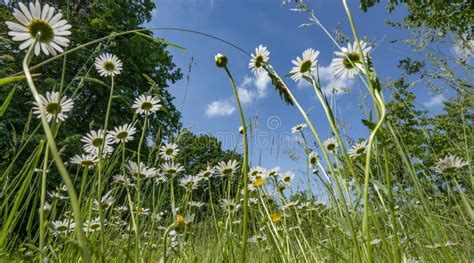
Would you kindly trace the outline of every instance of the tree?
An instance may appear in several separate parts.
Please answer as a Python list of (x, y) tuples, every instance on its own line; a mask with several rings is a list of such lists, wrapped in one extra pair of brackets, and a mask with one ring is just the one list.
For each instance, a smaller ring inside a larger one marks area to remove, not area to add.
[[(68, 120), (62, 125), (59, 140), (68, 140), (68, 148), (65, 154), (76, 152), (80, 145), (80, 136), (92, 129), (102, 128), (110, 89), (110, 79), (100, 78), (93, 67), (93, 61), (100, 53), (109, 52), (118, 56), (123, 62), (123, 72), (115, 78), (115, 97), (111, 110), (110, 127), (132, 121), (133, 113), (130, 107), (135, 97), (148, 92), (159, 96), (165, 109), (157, 114), (150, 122), (150, 129), (152, 133), (160, 132), (160, 136), (166, 137), (180, 130), (180, 114), (172, 103), (173, 98), (167, 89), (169, 83), (173, 83), (183, 76), (172, 61), (172, 56), (165, 50), (166, 45), (142, 35), (131, 34), (113, 38), (96, 46), (91, 46), (67, 55), (66, 59), (63, 90), (67, 96), (73, 96), (75, 103), (73, 113)], [(72, 26), (71, 47), (75, 47), (90, 41), (119, 32), (140, 28), (143, 23), (150, 21), (155, 4), (151, 1), (133, 1), (120, 0), (116, 1), (49, 1), (53, 6), (62, 9), (63, 14)], [(14, 97), (2, 120), (0, 134), (4, 135), (0, 148), (4, 162), (8, 164), (12, 153), (7, 154), (11, 146), (4, 143), (11, 142), (18, 132), (23, 130), (32, 106), (32, 98), (25, 83), (17, 82), (1, 89), (0, 96), (4, 99), (12, 87), (17, 87)], [(1, 64), (8, 64), (2, 68), (0, 78), (21, 71), (21, 63), (25, 53), (17, 50), (17, 44), (12, 42), (4, 34), (0, 48), (3, 57)], [(40, 93), (60, 89), (60, 79), (63, 68), (63, 60), (58, 60), (32, 72), (41, 74), (41, 78), (35, 80)], [(1, 5), (0, 10), (5, 21), (14, 19), (11, 15), (13, 3)], [(44, 55), (33, 59), (32, 64), (45, 60)], [(141, 31), (147, 36), (152, 36), (152, 31)], [(0, 26), (7, 32), (4, 22)], [(148, 80), (144, 75), (149, 76)]]

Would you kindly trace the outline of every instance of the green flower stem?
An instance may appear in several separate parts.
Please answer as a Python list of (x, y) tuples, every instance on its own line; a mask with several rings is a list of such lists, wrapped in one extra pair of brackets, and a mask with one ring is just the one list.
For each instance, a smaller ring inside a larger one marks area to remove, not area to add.
[[(139, 226), (140, 228), (139, 218), (142, 207), (141, 204), (141, 180), (140, 176), (141, 172), (140, 170), (141, 154), (141, 149), (143, 145), (144, 140), (147, 126), (148, 122), (148, 114), (146, 114), (144, 120), (143, 128), (142, 131), (137, 151), (138, 172), (137, 181), (137, 201), (136, 210), (137, 208), (136, 215), (136, 234), (138, 235), (140, 232)], [(136, 236), (136, 259), (138, 263), (138, 259), (140, 256), (140, 241), (139, 236)]]
[(45, 229), (45, 213), (44, 208), (46, 196), (47, 171), (48, 167), (49, 153), (49, 141), (46, 145), (45, 154), (43, 162), (43, 168), (41, 182), (41, 192), (40, 207), (39, 211), (40, 215), (40, 233), (39, 248), (41, 252), (40, 255), (40, 262), (44, 262), (44, 254), (43, 256), (44, 251)]
[[(363, 230), (366, 240), (366, 247), (368, 259), (369, 263), (373, 261), (371, 248), (370, 241), (370, 236), (368, 216), (369, 205), (368, 194), (368, 188), (370, 176), (370, 159), (372, 151), (372, 145), (376, 134), (379, 130), (385, 118), (386, 111), (383, 98), (379, 90), (374, 87), (373, 81), (370, 80), (375, 78), (371, 73), (368, 68), (366, 58), (362, 55), (361, 54), (364, 71), (368, 79), (369, 90), (374, 100), (376, 111), (379, 117), (378, 121), (375, 127), (372, 131), (370, 135), (367, 147), (367, 153), (365, 162), (364, 177), (364, 186), (363, 195), (364, 203), (363, 226)], [(354, 38), (357, 43), (359, 51), (362, 54), (362, 50), (361, 46), (353, 18), (349, 8), (348, 7), (346, 0), (342, 0), (346, 12), (350, 23)]]
[(105, 243), (104, 236), (104, 221), (102, 207), (102, 184), (101, 186), (102, 178), (102, 164), (103, 166), (102, 158), (103, 152), (106, 145), (107, 132), (111, 108), (114, 89), (114, 78), (112, 74), (111, 79), (111, 84), (109, 97), (107, 106), (104, 126), (103, 130), (104, 134), (103, 138), (103, 142), (99, 149), (99, 153), (98, 156), (99, 160), (98, 169), (98, 186), (97, 193), (98, 209), (100, 221), (100, 226), (102, 230), (100, 233), (100, 249), (102, 254), (101, 257), (101, 261), (104, 262), (104, 252), (105, 246), (104, 248)]
[[(62, 178), (67, 188), (67, 191), (70, 198), (76, 224), (77, 226), (82, 226), (82, 221), (79, 202), (72, 182), (61, 158), (50, 127), (45, 114), (45, 109), (34, 83), (29, 66), (29, 61), (32, 55), (32, 52), (37, 40), (34, 40), (27, 53), (23, 61), (23, 68), (27, 81), (29, 87), (34, 99), (38, 106), (40, 113), (41, 121), (53, 159)], [(83, 260), (87, 263), (91, 261), (89, 250), (87, 246), (86, 238), (81, 227), (76, 227), (75, 229)], [(39, 35), (35, 38), (38, 39)]]
[(317, 83), (313, 75), (311, 78), (311, 83), (320, 102), (324, 110), (328, 120), (331, 128), (333, 131), (340, 148), (342, 149), (343, 156), (345, 160), (348, 165), (347, 166), (353, 178), (356, 178), (356, 174), (353, 168), (352, 159), (348, 156), (346, 148), (344, 142), (343, 142), (338, 129), (335, 122), (334, 116), (330, 107), (322, 92), (320, 87)]
[(248, 191), (248, 148), (247, 128), (244, 115), (235, 83), (235, 81), (226, 65), (224, 68), (230, 80), (231, 84), (235, 97), (236, 103), (238, 107), (243, 129), (243, 135), (242, 133), (243, 138), (244, 150), (244, 160), (242, 166), (243, 181), (244, 193), (244, 201), (243, 205), (244, 217), (243, 221), (242, 244), (241, 251), (240, 262), (244, 263), (246, 260), (246, 256), (248, 233), (248, 218), (249, 214), (248, 207), (248, 200), (249, 196)]
[(211, 184), (210, 180), (208, 180), (208, 184), (209, 184), (208, 188), (209, 196), (209, 200), (213, 217), (214, 224), (216, 231), (216, 235), (218, 238), (219, 243), (220, 243), (220, 239), (219, 230), (218, 228), (216, 216), (214, 206), (212, 195)]

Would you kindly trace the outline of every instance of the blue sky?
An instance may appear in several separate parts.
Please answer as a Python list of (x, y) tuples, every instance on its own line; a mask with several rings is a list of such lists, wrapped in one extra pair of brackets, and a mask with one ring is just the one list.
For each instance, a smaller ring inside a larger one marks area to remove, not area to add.
[[(156, 31), (155, 35), (188, 48), (186, 53), (169, 47), (176, 64), (183, 69), (184, 79), (170, 86), (170, 91), (175, 98), (175, 104), (182, 113), (182, 121), (185, 127), (191, 127), (194, 133), (209, 133), (221, 139), (226, 149), (233, 149), (239, 142), (238, 128), (241, 123), (235, 105), (231, 87), (224, 71), (214, 65), (214, 54), (219, 53), (225, 54), (229, 60), (228, 66), (241, 90), (241, 96), (245, 97), (245, 113), (247, 118), (258, 119), (258, 129), (253, 132), (258, 135), (258, 140), (253, 140), (251, 165), (261, 164), (266, 167), (280, 166), (284, 170), (292, 170), (298, 174), (305, 170), (304, 154), (297, 138), (290, 133), (291, 127), (304, 121), (296, 108), (285, 105), (268, 81), (262, 76), (254, 77), (248, 67), (248, 57), (235, 49), (217, 41), (189, 33), (166, 31)], [(309, 22), (307, 14), (288, 11), (291, 6), (281, 6), (281, 0), (159, 0), (153, 19), (146, 27), (176, 27), (196, 30), (217, 36), (233, 43), (250, 52), (261, 43), (270, 49), (270, 63), (283, 75), (291, 70), (291, 60), (298, 56), (308, 47), (321, 51), (318, 60), (324, 79), (322, 86), (327, 87), (344, 85), (350, 89), (350, 94), (345, 93), (334, 97), (336, 115), (343, 121), (346, 133), (353, 139), (364, 138), (368, 135), (367, 129), (360, 122), (364, 117), (359, 105), (364, 101), (360, 98), (368, 93), (358, 80), (334, 82), (329, 66), (336, 48), (332, 42), (319, 27), (298, 28), (300, 24)], [(399, 41), (410, 36), (410, 31), (392, 28), (385, 24), (386, 20), (402, 21), (404, 10), (400, 8), (392, 14), (387, 14), (384, 3), (364, 13), (357, 8), (358, 1), (349, 0), (360, 36), (365, 36), (376, 41), (377, 45), (371, 54), (380, 77), (383, 81), (388, 77), (396, 78), (399, 74), (398, 61), (409, 56), (418, 56), (409, 48)], [(346, 36), (352, 38), (349, 24), (342, 5), (342, 1), (334, 0), (307, 1), (323, 25), (332, 33), (338, 24)], [(310, 110), (310, 116), (323, 139), (329, 136), (329, 129), (326, 118), (311, 87), (297, 84), (288, 78), (287, 83), (306, 110)], [(415, 90), (418, 96), (417, 103), (420, 108), (436, 111), (440, 109), (440, 98), (430, 94), (422, 87)], [(188, 66), (192, 57), (194, 61), (187, 89)], [(299, 156), (299, 161), (292, 158)], [(366, 106), (371, 107), (366, 100)], [(398, 39), (397, 43), (390, 42)]]

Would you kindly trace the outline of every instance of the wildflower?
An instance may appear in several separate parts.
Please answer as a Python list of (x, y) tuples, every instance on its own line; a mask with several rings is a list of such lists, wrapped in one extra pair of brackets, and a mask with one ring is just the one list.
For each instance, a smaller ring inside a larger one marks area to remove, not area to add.
[(188, 190), (193, 190), (197, 189), (200, 178), (196, 176), (188, 175), (179, 180), (179, 183), (180, 185)]
[[(47, 212), (51, 211), (51, 205), (47, 202), (45, 202), (42, 210), (45, 212)], [(41, 210), (41, 209), (42, 208), (38, 209)]]
[(136, 132), (136, 128), (131, 124), (126, 124), (116, 127), (115, 127), (113, 131), (109, 132), (109, 134), (111, 138), (111, 142), (114, 143), (127, 142), (133, 140), (133, 136)]
[(311, 77), (313, 72), (315, 71), (315, 67), (317, 63), (317, 58), (320, 52), (314, 50), (310, 48), (311, 49), (306, 49), (303, 53), (302, 58), (298, 57), (294, 60), (291, 62), (295, 65), (291, 71), (290, 70), (291, 77), (293, 80), (298, 81), (302, 79), (304, 77)]
[[(101, 199), (101, 205), (102, 209), (107, 209), (109, 208), (114, 204), (115, 200), (113, 196), (111, 196), (111, 191), (108, 191)], [(99, 202), (96, 198), (93, 202), (93, 204), (92, 209), (98, 211), (99, 209)]]
[(267, 175), (271, 177), (274, 177), (275, 178), (279, 176), (279, 173), (280, 167), (275, 167), (267, 171)]
[(244, 131), (243, 126), (240, 126), (239, 129), (238, 129), (240, 134), (243, 134)]
[(227, 163), (223, 161), (219, 162), (217, 166), (216, 165), (216, 169), (219, 175), (223, 177), (226, 176), (231, 176), (235, 173), (239, 166), (238, 162), (235, 160), (229, 160)]
[(252, 168), (249, 173), (252, 184), (255, 187), (260, 187), (264, 184), (266, 177), (265, 169), (259, 166)]
[(86, 232), (94, 232), (100, 230), (101, 230), (101, 226), (100, 219), (99, 217), (96, 218), (89, 221), (85, 221), (83, 224), (83, 231)]
[(292, 133), (296, 133), (300, 131), (305, 128), (307, 128), (307, 124), (302, 123), (297, 125), (293, 127), (292, 128)]
[(114, 175), (113, 178), (113, 182), (114, 184), (118, 184), (126, 186), (134, 186), (130, 178), (124, 175)]
[(55, 234), (65, 234), (71, 230), (73, 230), (75, 227), (75, 223), (70, 221), (66, 219), (65, 219), (61, 221), (52, 221), (51, 223), (51, 227), (53, 230)]
[(364, 140), (363, 142), (357, 143), (351, 147), (351, 148), (348, 152), (349, 156), (353, 158), (359, 157), (360, 156), (364, 154), (367, 150), (367, 140)]
[(102, 148), (102, 153), (108, 154), (113, 152), (113, 147), (111, 146), (112, 140), (110, 136), (106, 136), (106, 132), (104, 130), (100, 129), (96, 131), (94, 130), (89, 132), (89, 133), (82, 137), (81, 142), (85, 143), (84, 148), (87, 153), (96, 155), (98, 154), (100, 149)]
[(308, 160), (310, 165), (314, 167), (315, 166), (317, 165), (319, 156), (318, 155), (316, 152), (313, 151), (312, 150), (308, 156)]
[(284, 183), (291, 183), (291, 182), (293, 179), (294, 175), (295, 174), (290, 171), (288, 171), (284, 173), (281, 177), (281, 181)]
[(229, 199), (231, 200), (226, 199), (222, 199), (221, 202), (221, 208), (228, 211), (229, 212), (233, 212), (237, 211), (240, 207), (240, 204), (238, 204), (234, 201), (236, 200)]
[(282, 215), (280, 213), (276, 212), (274, 214), (273, 212), (270, 216), (271, 220), (275, 223), (277, 223), (281, 221), (282, 217)]
[(382, 241), (379, 239), (375, 239), (371, 241), (370, 244), (373, 245), (377, 245)]
[(176, 217), (176, 221), (181, 225), (185, 223), (185, 218), (181, 215), (177, 214)]
[[(67, 98), (67, 96), (60, 97), (59, 92), (46, 92), (46, 96), (40, 95), (41, 102), (45, 110), (45, 114), (48, 122), (52, 122), (53, 118), (57, 121), (55, 122), (64, 121), (68, 117), (67, 113), (73, 109), (74, 103), (71, 99)], [(33, 113), (37, 115), (37, 118), (40, 118), (40, 109), (37, 103), (34, 101)]]
[(174, 176), (184, 171), (184, 167), (179, 164), (175, 164), (174, 162), (166, 162), (161, 165), (161, 169), (168, 175), (170, 176)]
[(209, 166), (209, 164), (205, 170), (201, 170), (197, 175), (206, 180), (209, 180), (211, 176), (212, 177), (215, 172), (215, 169), (212, 167)]
[(201, 202), (195, 201), (191, 201), (188, 203), (190, 207), (199, 208), (200, 208), (205, 205), (203, 204), (205, 203)]
[(358, 49), (357, 42), (352, 43), (354, 44), (349, 43), (347, 47), (342, 47), (340, 51), (335, 51), (336, 58), (333, 59), (332, 64), (333, 70), (336, 77), (344, 78), (348, 76), (349, 78), (353, 78), (359, 71), (363, 70), (363, 57), (361, 56), (367, 57), (368, 53), (372, 48), (362, 41), (360, 43), (363, 52), (359, 52)]
[(255, 235), (248, 239), (248, 242), (251, 243), (255, 243), (263, 241), (264, 241), (268, 238), (263, 234), (259, 234)]
[(447, 156), (443, 159), (440, 158), (436, 164), (433, 168), (434, 171), (440, 174), (453, 172), (463, 167), (468, 165), (468, 162), (464, 160), (461, 158), (451, 155), (452, 156)]
[(20, 51), (30, 46), (39, 33), (39, 38), (34, 47), (34, 54), (38, 56), (42, 50), (45, 55), (54, 54), (65, 52), (63, 48), (68, 46), (69, 40), (65, 36), (72, 34), (69, 30), (71, 26), (66, 20), (62, 19), (62, 14), (47, 4), (42, 7), (38, 0), (34, 3), (30, 1), (29, 8), (24, 4), (20, 2), (19, 6), (21, 10), (15, 8), (12, 16), (14, 16), (20, 24), (8, 21), (6, 23), (9, 29), (8, 35), (12, 36), (13, 41), (23, 42), (19, 47)]
[(64, 200), (68, 199), (68, 196), (64, 196), (58, 191), (54, 191), (52, 192), (48, 192), (48, 196), (53, 199)]
[(280, 182), (277, 186), (277, 190), (280, 192), (282, 192), (283, 191), (291, 186), (291, 182)]
[(184, 224), (192, 224), (194, 222), (195, 216), (194, 214), (189, 214), (191, 215), (186, 215), (184, 220)]
[(155, 96), (147, 95), (143, 94), (136, 98), (133, 105), (132, 104), (132, 108), (136, 109), (136, 113), (138, 114), (147, 115), (154, 113), (160, 109), (161, 107), (160, 100)]
[(150, 210), (149, 208), (139, 207), (135, 207), (135, 212), (139, 215), (148, 215), (150, 214)]
[(139, 166), (136, 162), (130, 161), (129, 160), (127, 167), (127, 168), (129, 172), (134, 178), (139, 179), (146, 178), (150, 178), (154, 176), (156, 172), (157, 171), (153, 168), (150, 168), (141, 162), (140, 162)]
[(338, 147), (338, 143), (336, 139), (333, 137), (328, 139), (323, 142), (323, 145), (327, 151), (335, 153), (333, 152), (335, 152), (337, 147)]
[(70, 161), (75, 164), (77, 164), (86, 167), (95, 166), (98, 161), (97, 157), (95, 155), (91, 154), (80, 154), (82, 155), (77, 155), (72, 158), (71, 159)]
[(255, 50), (255, 54), (251, 54), (252, 57), (249, 63), (249, 68), (251, 68), (253, 73), (256, 75), (259, 73), (264, 71), (263, 65), (264, 67), (264, 65), (269, 59), (270, 52), (266, 49), (268, 48), (263, 46), (264, 45), (259, 45)]
[(177, 144), (173, 143), (168, 143), (160, 147), (160, 151), (159, 153), (162, 158), (167, 161), (174, 159), (177, 155), (179, 151), (178, 146)]
[(102, 54), (97, 58), (95, 60), (95, 66), (101, 76), (113, 76), (121, 74), (123, 62), (116, 56), (112, 54), (108, 53), (104, 53), (106, 54)]
[(228, 61), (227, 57), (226, 57), (223, 55), (219, 53), (215, 55), (215, 62), (217, 66), (222, 68), (226, 67)]

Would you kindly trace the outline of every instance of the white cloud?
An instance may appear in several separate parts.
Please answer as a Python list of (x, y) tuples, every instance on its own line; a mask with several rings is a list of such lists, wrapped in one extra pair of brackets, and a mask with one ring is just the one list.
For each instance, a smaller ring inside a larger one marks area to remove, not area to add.
[(441, 106), (445, 100), (446, 99), (443, 94), (440, 94), (432, 97), (427, 101), (422, 104), (426, 107), (432, 107)]
[[(348, 93), (349, 89), (354, 83), (354, 79), (345, 78), (343, 79), (335, 77), (332, 70), (332, 66), (331, 64), (327, 66), (319, 66), (319, 78), (321, 85), (322, 90), (325, 95), (341, 95), (345, 93)], [(301, 80), (297, 82), (297, 88), (305, 88), (312, 87), (312, 84), (305, 80)]]
[[(264, 72), (251, 77), (247, 76), (244, 77), (242, 83), (237, 87), (237, 91), (239, 95), (240, 102), (244, 105), (249, 105), (258, 99), (266, 97), (271, 79), (268, 76), (266, 72)], [(232, 97), (225, 99), (214, 101), (208, 104), (206, 110), (206, 115), (210, 117), (221, 116), (231, 116), (236, 109), (233, 105), (234, 98)]]
[(206, 115), (210, 117), (221, 116), (230, 116), (236, 109), (229, 100), (216, 100), (218, 101), (214, 101), (207, 105), (206, 111)]
[(263, 72), (251, 77), (245, 76), (242, 82), (238, 87), (239, 98), (240, 98), (242, 104), (247, 105), (251, 104), (253, 102), (257, 99), (266, 97), (268, 89), (269, 84), (271, 80), (268, 76), (266, 72)]

